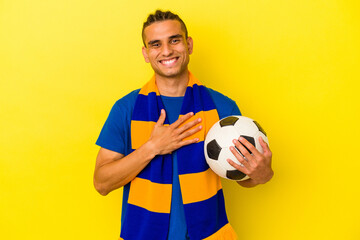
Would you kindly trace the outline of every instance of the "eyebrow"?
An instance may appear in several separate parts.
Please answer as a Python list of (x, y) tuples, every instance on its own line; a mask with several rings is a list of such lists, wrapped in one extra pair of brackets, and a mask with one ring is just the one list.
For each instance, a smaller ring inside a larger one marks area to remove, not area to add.
[(177, 35), (173, 35), (169, 37), (169, 39), (180, 38), (182, 38), (182, 35), (180, 34), (175, 34)]
[(148, 46), (154, 44), (158, 42), (160, 42), (160, 40), (153, 40), (148, 42)]
[[(182, 35), (180, 34), (175, 34), (177, 35), (173, 35), (169, 37), (170, 40), (176, 38), (182, 38)], [(151, 40), (153, 41), (149, 41), (148, 44), (149, 45), (150, 45), (160, 42), (160, 40)]]

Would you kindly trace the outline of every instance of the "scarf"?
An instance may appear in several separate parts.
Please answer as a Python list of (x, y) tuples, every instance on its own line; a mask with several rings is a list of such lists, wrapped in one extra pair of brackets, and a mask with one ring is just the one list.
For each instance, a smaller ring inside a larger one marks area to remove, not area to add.
[[(183, 101), (179, 117), (189, 112), (195, 113), (186, 123), (201, 117), (202, 129), (188, 139), (199, 138), (197, 143), (182, 147), (177, 150), (178, 168), (178, 173), (185, 214), (187, 228), (190, 239), (225, 240), (236, 239), (236, 234), (228, 222), (226, 214), (223, 193), (220, 178), (209, 168), (204, 156), (204, 140), (207, 133), (213, 124), (220, 119), (213, 101), (206, 88), (189, 72), (189, 81)], [(171, 204), (173, 167), (171, 154), (157, 155), (130, 183), (130, 188), (126, 211), (124, 217), (124, 222), (121, 232), (120, 239), (127, 240), (166, 240), (169, 228)], [(165, 109), (155, 81), (155, 76), (143, 86), (136, 99), (131, 122), (131, 136), (132, 150), (136, 150), (148, 140), (153, 128), (159, 117), (161, 109)], [(167, 117), (164, 124), (169, 124)]]

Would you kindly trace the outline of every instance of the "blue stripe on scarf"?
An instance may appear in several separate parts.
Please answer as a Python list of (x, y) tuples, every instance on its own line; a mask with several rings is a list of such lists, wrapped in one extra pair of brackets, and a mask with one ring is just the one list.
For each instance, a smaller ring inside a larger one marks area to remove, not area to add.
[[(157, 183), (168, 184), (172, 184), (172, 159), (171, 155), (163, 155), (161, 156), (156, 156), (152, 161), (151, 159), (151, 164), (149, 164), (139, 173), (138, 177), (149, 180), (152, 182)], [(164, 169), (168, 169), (168, 171), (164, 171)]]
[[(193, 88), (189, 87), (187, 87), (186, 93), (184, 99), (184, 101), (181, 112), (180, 114), (183, 115), (189, 112), (193, 112), (196, 113), (202, 111), (208, 111), (213, 109), (217, 109), (207, 89), (202, 85), (199, 86), (195, 84)], [(194, 101), (194, 98), (198, 100), (199, 101)]]
[[(186, 94), (184, 98), (184, 102), (180, 114), (184, 115), (190, 112), (196, 113), (202, 111), (208, 111), (216, 108), (216, 107), (207, 89), (203, 86), (194, 85), (194, 90), (191, 86), (187, 87)], [(137, 100), (136, 107), (140, 110), (133, 112), (132, 120), (145, 121), (150, 121), (157, 122), (159, 117), (161, 108), (165, 109), (162, 103), (161, 97), (156, 95), (156, 93), (152, 92), (148, 94), (150, 95), (145, 95), (139, 94)], [(150, 111), (149, 105), (157, 106), (153, 103), (156, 102), (159, 104), (158, 112), (154, 111)], [(194, 101), (194, 95), (196, 99), (200, 99), (203, 101)]]
[[(161, 98), (160, 96), (156, 96), (156, 93), (152, 92), (148, 94), (150, 95), (145, 95), (139, 94), (137, 100), (135, 108), (137, 110), (133, 112), (132, 120), (145, 121), (150, 121), (157, 122), (159, 117), (161, 108), (165, 109), (165, 108), (162, 103)], [(154, 111), (155, 108), (158, 108), (157, 111)], [(156, 104), (159, 104), (159, 108), (157, 107), (158, 105)], [(148, 106), (152, 106), (151, 108)], [(169, 122), (164, 122), (167, 123)]]
[[(181, 164), (178, 164), (178, 173), (181, 174), (195, 173), (202, 172), (208, 169), (209, 167), (207, 163), (206, 162), (203, 151), (204, 147), (204, 142), (202, 141), (195, 144), (193, 144), (182, 147), (182, 151), (178, 151), (178, 161), (181, 161)], [(193, 155), (198, 156), (203, 156), (203, 159), (197, 159), (197, 161), (194, 161), (192, 157)]]
[(213, 234), (221, 228), (228, 223), (228, 221), (225, 210), (225, 206), (223, 192), (221, 188), (217, 194), (210, 198), (204, 201), (184, 205), (185, 211), (193, 213), (190, 216), (186, 216), (186, 219), (188, 227), (188, 232), (191, 239), (203, 239)]
[(127, 216), (127, 218), (122, 227), (121, 236), (124, 239), (167, 239), (168, 226), (161, 223), (169, 221), (169, 214), (151, 212), (147, 210), (131, 204), (128, 204), (127, 211), (129, 211), (133, 214)]

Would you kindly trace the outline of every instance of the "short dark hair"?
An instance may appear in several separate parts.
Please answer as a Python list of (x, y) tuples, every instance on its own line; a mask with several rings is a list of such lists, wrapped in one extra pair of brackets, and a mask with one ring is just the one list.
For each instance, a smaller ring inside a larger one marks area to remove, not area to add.
[(142, 38), (144, 46), (146, 47), (145, 40), (144, 29), (150, 25), (156, 22), (168, 20), (176, 20), (180, 22), (182, 29), (185, 33), (185, 37), (188, 38), (188, 34), (186, 26), (182, 19), (176, 14), (173, 13), (169, 11), (163, 12), (165, 11), (159, 10), (155, 10), (157, 11), (153, 14), (150, 14), (147, 19), (143, 24), (142, 33)]

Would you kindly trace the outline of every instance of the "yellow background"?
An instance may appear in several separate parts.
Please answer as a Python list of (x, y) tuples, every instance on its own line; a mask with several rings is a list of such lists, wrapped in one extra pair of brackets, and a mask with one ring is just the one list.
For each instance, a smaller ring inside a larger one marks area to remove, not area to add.
[(121, 202), (122, 191), (118, 190), (105, 197), (100, 196), (92, 187), (92, 176), (98, 147), (94, 143), (114, 102), (131, 90), (141, 87), (152, 75), (151, 67), (145, 63), (141, 54), (141, 28), (147, 14), (158, 8), (173, 10), (183, 18), (194, 41), (194, 52), (191, 57), (190, 70), (208, 86), (222, 92), (235, 100), (244, 115), (257, 119), (267, 131), (273, 154), (274, 179), (267, 184), (251, 189), (244, 189), (229, 181), (223, 181), (229, 219), (241, 238), (249, 240), (268, 239), (360, 239), (359, 142), (359, 114), (360, 8), (359, 1), (269, 0), (198, 1), (194, 0), (172, 1), (78, 0), (74, 1), (2, 0), (0, 4), (0, 147), (0, 239), (117, 239), (120, 226)]

